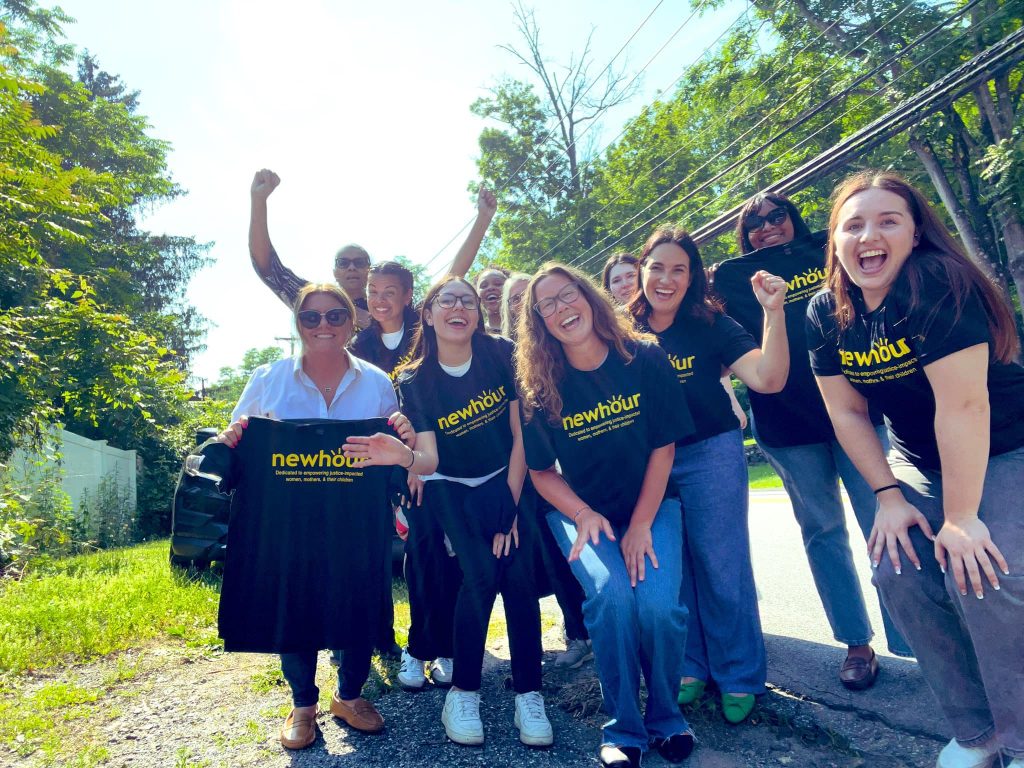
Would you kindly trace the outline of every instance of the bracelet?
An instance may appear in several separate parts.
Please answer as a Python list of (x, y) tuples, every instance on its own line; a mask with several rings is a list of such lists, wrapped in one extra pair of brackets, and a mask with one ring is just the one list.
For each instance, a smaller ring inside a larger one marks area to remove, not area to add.
[(411, 457), (411, 461), (409, 465), (403, 465), (403, 468), (410, 470), (415, 463), (416, 459), (415, 451), (411, 448), (409, 448)]
[(888, 490), (895, 489), (900, 489), (900, 486), (897, 484), (891, 484), (879, 488), (874, 490), (873, 492), (876, 496), (881, 493)]
[(584, 506), (577, 510), (573, 518), (574, 525), (576, 524), (579, 516), (583, 511), (590, 510), (592, 511), (589, 506)]

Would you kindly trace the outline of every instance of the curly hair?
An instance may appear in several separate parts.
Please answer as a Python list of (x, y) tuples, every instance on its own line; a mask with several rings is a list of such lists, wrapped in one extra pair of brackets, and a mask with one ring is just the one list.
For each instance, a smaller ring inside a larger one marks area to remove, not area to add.
[(567, 362), (562, 344), (549, 333), (543, 319), (534, 309), (538, 284), (547, 277), (561, 276), (575, 283), (592, 310), (593, 318), (593, 332), (628, 364), (634, 358), (628, 342), (645, 341), (656, 344), (654, 336), (639, 331), (631, 317), (613, 307), (605, 291), (596, 285), (590, 277), (574, 267), (555, 262), (549, 262), (541, 266), (531, 279), (526, 291), (528, 306), (522, 307), (517, 324), (516, 373), (520, 396), (520, 405), (526, 421), (530, 421), (536, 408), (543, 409), (550, 423), (559, 424), (563, 402), (559, 388), (564, 378)]

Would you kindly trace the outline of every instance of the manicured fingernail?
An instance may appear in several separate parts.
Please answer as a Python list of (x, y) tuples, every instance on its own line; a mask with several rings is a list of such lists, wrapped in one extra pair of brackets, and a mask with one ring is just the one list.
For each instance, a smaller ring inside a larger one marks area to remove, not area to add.
[(922, 566), (919, 564), (915, 564), (915, 567), (917, 571), (921, 571), (922, 570)]
[(965, 589), (960, 591), (962, 596), (966, 596), (967, 595), (967, 591)]
[(981, 600), (984, 599), (984, 596), (982, 592), (977, 592), (976, 595), (977, 599)]
[(1002, 572), (1004, 572), (1004, 575), (1010, 575), (1010, 573), (1009, 569), (1006, 569)]
[(872, 563), (872, 567), (876, 569), (878, 568), (879, 564), (879, 562), (877, 561), (873, 561)]
[(942, 574), (945, 575), (946, 571), (946, 569), (944, 565), (940, 565), (940, 569)]
[(895, 568), (895, 572), (897, 575), (901, 575), (901, 568), (897, 567)]
[(993, 587), (995, 591), (1000, 591), (1001, 588), (998, 583), (996, 584), (994, 584)]

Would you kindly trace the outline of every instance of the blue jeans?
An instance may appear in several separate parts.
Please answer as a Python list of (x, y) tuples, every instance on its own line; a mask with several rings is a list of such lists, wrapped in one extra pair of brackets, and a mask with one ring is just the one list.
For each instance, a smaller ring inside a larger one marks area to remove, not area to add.
[[(910, 539), (923, 567), (917, 572), (900, 549), (902, 575), (897, 575), (887, 554), (883, 555), (873, 577), (887, 606), (917, 652), (920, 670), (940, 705), (957, 741), (966, 746), (980, 746), (994, 737), (1007, 757), (1024, 757), (1024, 643), (1020, 640), (1024, 621), (1024, 521), (1019, 497), (1024, 483), (1024, 447), (989, 459), (978, 514), (1010, 568), (1006, 576), (995, 565), (1001, 590), (995, 592), (985, 578), (984, 599), (978, 600), (968, 579), (968, 595), (960, 595), (951, 571), (944, 575), (933, 555), (933, 545), (917, 526), (910, 529)], [(944, 521), (941, 474), (915, 468), (896, 449), (889, 454), (889, 462), (905, 496), (927, 519), (937, 535)]]
[(677, 446), (671, 475), (680, 490), (682, 502), (682, 600), (690, 611), (684, 676), (703, 680), (714, 679), (722, 692), (760, 694), (765, 692), (766, 656), (751, 562), (748, 523), (748, 479), (741, 430), (732, 430), (686, 446)]
[[(601, 685), (604, 710), (612, 718), (603, 728), (602, 743), (646, 749), (652, 738), (664, 738), (686, 731), (688, 726), (677, 705), (676, 698), (684, 660), (678, 650), (686, 646), (687, 610), (680, 600), (681, 565), (681, 518), (679, 500), (664, 499), (652, 524), (651, 533), (660, 568), (656, 569), (647, 564), (645, 580), (633, 588), (618, 544), (628, 526), (616, 526), (614, 543), (601, 534), (597, 547), (587, 542), (578, 560), (569, 565), (584, 591), (583, 616), (593, 644), (597, 674)], [(573, 523), (559, 512), (549, 512), (546, 520), (563, 554), (567, 557), (578, 534)], [(641, 671), (646, 682), (648, 693), (646, 714), (640, 713), (639, 692)]]
[[(300, 653), (280, 654), (282, 672), (291, 689), (294, 707), (303, 707), (316, 705), (319, 699), (319, 690), (315, 683), (318, 652), (314, 650)], [(368, 678), (373, 648), (371, 642), (365, 649), (348, 649), (340, 656), (338, 672), (338, 697), (345, 700), (351, 700), (359, 697), (363, 686)]]
[[(841, 478), (866, 541), (875, 521), (876, 501), (872, 490), (859, 474), (837, 441), (786, 447), (767, 446), (759, 439), (754, 425), (753, 430), (759, 446), (781, 479), (793, 506), (816, 587), (835, 639), (849, 646), (868, 644), (873, 636), (863, 595), (854, 565), (838, 482)], [(913, 657), (913, 652), (882, 604), (881, 611), (888, 648), (895, 655)], [(889, 446), (888, 434), (884, 425), (875, 429), (885, 451)]]

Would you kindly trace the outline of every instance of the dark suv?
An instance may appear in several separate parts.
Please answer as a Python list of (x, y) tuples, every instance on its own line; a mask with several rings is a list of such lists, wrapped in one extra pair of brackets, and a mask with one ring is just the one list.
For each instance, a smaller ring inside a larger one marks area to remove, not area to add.
[[(171, 566), (204, 570), (214, 561), (225, 561), (231, 495), (219, 491), (216, 477), (202, 473), (201, 457), (189, 454), (185, 461), (174, 494), (172, 505), (172, 528), (170, 548)], [(396, 531), (392, 541), (392, 566), (400, 571), (404, 555), (404, 543)], [(196, 432), (196, 446), (201, 445), (219, 432), (214, 428), (203, 428)], [(181, 482), (188, 473), (188, 482)]]

